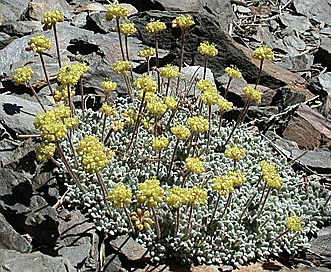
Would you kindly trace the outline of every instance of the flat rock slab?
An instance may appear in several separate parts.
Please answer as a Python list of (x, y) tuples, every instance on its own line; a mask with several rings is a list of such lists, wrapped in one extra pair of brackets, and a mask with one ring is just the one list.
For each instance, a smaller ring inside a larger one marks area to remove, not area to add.
[(331, 171), (331, 152), (327, 149), (318, 149), (305, 151), (297, 149), (295, 149), (291, 151), (291, 155), (293, 159), (300, 157), (299, 159), (299, 163), (310, 168), (328, 173), (330, 173)]
[(77, 270), (71, 265), (69, 260), (59, 257), (53, 257), (37, 252), (25, 254), (12, 250), (0, 249), (0, 271), (3, 272), (7, 271), (16, 272), (76, 272)]
[(324, 116), (317, 111), (302, 103), (298, 108), (294, 115), (289, 122), (283, 134), (283, 138), (297, 142), (299, 146), (304, 148), (313, 149), (318, 147), (322, 147), (331, 148), (331, 122), (327, 120)]
[(316, 21), (321, 23), (325, 23), (329, 25), (331, 25), (331, 1), (329, 0), (293, 0), (293, 4), (296, 11), (300, 14), (305, 15), (308, 19), (312, 19)]

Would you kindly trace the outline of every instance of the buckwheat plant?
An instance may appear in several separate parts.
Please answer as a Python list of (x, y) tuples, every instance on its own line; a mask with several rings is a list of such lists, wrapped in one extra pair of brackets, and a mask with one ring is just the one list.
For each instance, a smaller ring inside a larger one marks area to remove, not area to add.
[[(84, 108), (71, 111), (68, 99), (59, 100), (55, 108), (37, 116), (35, 124), (43, 141), (37, 152), (38, 159), (44, 161), (53, 156), (54, 152), (58, 152), (59, 175), (65, 177), (68, 190), (66, 199), (70, 205), (82, 207), (99, 230), (114, 235), (127, 234), (148, 248), (153, 262), (160, 262), (168, 258), (177, 259), (185, 263), (245, 264), (251, 260), (268, 258), (284, 251), (292, 255), (309, 247), (307, 232), (316, 232), (317, 224), (330, 217), (331, 209), (326, 190), (317, 181), (309, 180), (307, 186), (291, 168), (285, 158), (275, 156), (263, 138), (241, 122), (222, 124), (218, 112), (229, 110), (233, 105), (219, 94), (215, 85), (208, 79), (200, 79), (193, 87), (195, 96), (187, 96), (188, 90), (184, 89), (179, 92), (167, 86), (165, 91), (157, 91), (161, 88), (152, 74), (145, 73), (131, 83), (127, 78), (129, 97), (119, 97), (114, 101), (108, 101), (108, 94), (116, 89), (116, 83), (108, 79), (101, 83), (105, 93), (98, 111)], [(59, 69), (58, 80), (65, 86), (74, 84), (83, 73), (84, 68), (71, 75), (72, 65)], [(217, 54), (216, 44), (204, 43), (199, 46), (199, 52), (205, 56), (204, 69), (207, 64), (207, 58)], [(126, 9), (113, 4), (106, 14), (108, 20), (127, 17)], [(260, 102), (262, 94), (256, 85), (244, 88), (248, 101)], [(146, 27), (147, 31), (156, 37), (166, 27), (160, 21), (151, 21)], [(115, 72), (127, 76), (131, 63), (124, 59), (112, 65)], [(182, 77), (177, 68), (169, 65), (161, 68), (161, 73), (165, 78)], [(193, 25), (191, 19), (183, 16), (173, 22), (184, 30)], [(253, 55), (262, 61), (272, 55), (264, 46)], [(30, 80), (30, 73), (23, 77), (18, 75), (13, 79), (22, 84)], [(227, 72), (230, 78), (239, 77), (239, 72), (235, 69)], [(155, 52), (149, 49), (140, 55), (148, 58)], [(212, 105), (217, 111), (211, 111)]]

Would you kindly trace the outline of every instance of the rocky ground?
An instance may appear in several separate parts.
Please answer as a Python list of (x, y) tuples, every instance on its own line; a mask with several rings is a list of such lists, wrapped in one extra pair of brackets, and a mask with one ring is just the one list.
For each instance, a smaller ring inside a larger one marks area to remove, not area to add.
[[(69, 209), (61, 200), (67, 190), (53, 172), (54, 166), (50, 163), (40, 164), (35, 159), (36, 139), (24, 136), (38, 133), (33, 126), (34, 115), (40, 110), (27, 87), (14, 85), (10, 77), (16, 68), (29, 64), (35, 72), (34, 85), (44, 103), (52, 106), (38, 57), (25, 50), (28, 40), (36, 33), (42, 32), (41, 23), (42, 14), (50, 8), (58, 7), (65, 15), (66, 21), (58, 25), (62, 61), (66, 63), (77, 60), (87, 62), (90, 68), (83, 81), (86, 93), (101, 94), (100, 83), (107, 76), (119, 83), (119, 93), (125, 92), (125, 85), (122, 79), (109, 70), (110, 65), (120, 57), (117, 34), (113, 32), (114, 23), (105, 21), (105, 12), (110, 1), (66, 0), (0, 1), (0, 155), (0, 271), (99, 271), (101, 258), (105, 271), (230, 271), (236, 268), (228, 266), (199, 266), (181, 267), (171, 263), (156, 267), (149, 265), (147, 250), (128, 237), (104, 238), (81, 211)], [(153, 40), (142, 30), (150, 18), (161, 19), (169, 27), (160, 37), (161, 57), (160, 64), (179, 61), (180, 32), (170, 28), (171, 22), (180, 13), (191, 13), (197, 25), (190, 31), (183, 60), (187, 66), (201, 65), (202, 57), (195, 50), (201, 41), (208, 40), (218, 45), (219, 54), (208, 62), (220, 91), (224, 90), (228, 79), (223, 71), (225, 67), (235, 63), (242, 71), (244, 79), (236, 80), (229, 91), (229, 98), (238, 108), (245, 104), (240, 90), (245, 84), (254, 82), (258, 71), (258, 63), (250, 57), (251, 50), (263, 42), (267, 44), (275, 51), (276, 61), (265, 63), (260, 83), (265, 95), (261, 105), (250, 108), (248, 121), (257, 127), (277, 153), (293, 162), (293, 168), (302, 173), (303, 178), (318, 179), (326, 188), (331, 186), (331, 0), (326, 0), (186, 0), (181, 1), (129, 0), (123, 1), (131, 10), (130, 20), (135, 22), (138, 33), (128, 39), (134, 71), (138, 74), (145, 71), (144, 59), (137, 57), (137, 52), (147, 45), (153, 47)], [(246, 267), (237, 268), (242, 271), (261, 271), (265, 269), (287, 271), (328, 271), (331, 267), (331, 227), (321, 228), (319, 235), (311, 240), (312, 246), (307, 254), (300, 256), (282, 256), (265, 263), (256, 263)], [(57, 66), (56, 54), (53, 48), (45, 57), (51, 79), (54, 84)], [(229, 120), (238, 114), (238, 110), (234, 110), (224, 116)], [(88, 100), (89, 106), (97, 106), (97, 98)], [(45, 32), (46, 36), (52, 37), (52, 32)]]

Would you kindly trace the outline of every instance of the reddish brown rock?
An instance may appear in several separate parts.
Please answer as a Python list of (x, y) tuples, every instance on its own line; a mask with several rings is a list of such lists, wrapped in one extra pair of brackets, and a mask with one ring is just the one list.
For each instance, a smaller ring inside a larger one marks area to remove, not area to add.
[(331, 122), (327, 120), (324, 116), (317, 111), (311, 108), (304, 104), (302, 104), (297, 110), (295, 114), (291, 119), (288, 124), (283, 134), (283, 138), (297, 142), (299, 146), (303, 148), (312, 149), (318, 147), (322, 147), (331, 148)]

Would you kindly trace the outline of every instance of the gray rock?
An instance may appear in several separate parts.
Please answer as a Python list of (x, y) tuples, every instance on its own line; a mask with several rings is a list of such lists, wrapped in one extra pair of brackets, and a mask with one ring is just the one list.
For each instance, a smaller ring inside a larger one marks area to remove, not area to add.
[[(54, 245), (59, 235), (58, 229), (57, 212), (49, 206), (47, 202), (34, 191), (31, 184), (24, 174), (20, 173), (9, 168), (0, 168), (0, 211), (5, 217), (8, 222), (20, 233), (27, 233), (38, 241), (47, 244)], [(26, 165), (30, 168), (34, 166)]]
[[(331, 153), (329, 150), (325, 149), (318, 149), (306, 151), (301, 150), (297, 149), (295, 149), (291, 151), (292, 158), (294, 159), (300, 156), (301, 156), (298, 160), (299, 163), (310, 168), (315, 170), (319, 172), (327, 173), (331, 173)], [(301, 155), (304, 153), (303, 157)]]
[(310, 250), (318, 255), (326, 257), (329, 261), (328, 262), (330, 267), (331, 262), (330, 258), (331, 256), (330, 251), (331, 253), (331, 227), (329, 226), (318, 231), (317, 236), (317, 238), (312, 238), (311, 242), (311, 246)]
[(315, 60), (316, 62), (320, 62), (323, 65), (327, 66), (329, 69), (330, 71), (331, 67), (331, 38), (329, 37), (322, 36), (321, 38), (321, 42), (317, 52), (315, 54)]
[(32, 33), (36, 31), (41, 31), (41, 26), (40, 22), (25, 22), (8, 20), (0, 26), (0, 31), (1, 31), (11, 36), (15, 36), (20, 37), (31, 34)]
[(7, 222), (4, 216), (0, 213), (0, 248), (10, 249), (18, 251), (23, 253), (27, 253), (31, 251), (32, 247), (28, 240), (26, 239), (14, 230), (12, 226)]
[(275, 145), (276, 150), (282, 154), (287, 158), (292, 158), (292, 150), (299, 150), (298, 144), (296, 142), (288, 140), (282, 138), (274, 132), (272, 131), (267, 131), (265, 134), (265, 135), (273, 144), (274, 147)]
[(12, 250), (0, 249), (0, 272), (4, 272), (8, 271), (15, 272), (61, 272), (76, 272), (77, 270), (71, 265), (69, 260), (59, 257), (53, 257), (37, 252), (25, 254)]
[(122, 265), (121, 261), (118, 255), (119, 254), (111, 254), (107, 256), (106, 256), (105, 260), (105, 264), (102, 271), (104, 272), (108, 272), (121, 271)]
[(304, 16), (296, 16), (288, 13), (284, 13), (280, 15), (279, 18), (282, 24), (289, 28), (293, 30), (295, 30), (300, 33), (302, 33), (310, 29), (312, 26), (308, 18)]
[(119, 236), (109, 242), (111, 247), (118, 252), (122, 254), (126, 257), (128, 261), (139, 261), (146, 260), (150, 258), (147, 248), (146, 248), (142, 245), (141, 245), (134, 241), (131, 237), (124, 235), (123, 236)]
[(322, 74), (309, 80), (309, 82), (315, 90), (321, 94), (324, 98), (324, 103), (322, 111), (326, 116), (331, 117), (331, 72), (327, 72), (327, 73)]
[(68, 211), (64, 209), (59, 214), (59, 228), (60, 236), (57, 243), (56, 249), (59, 255), (69, 260), (73, 266), (78, 267), (84, 271), (92, 271), (98, 271), (98, 247), (99, 239), (94, 224), (89, 222), (89, 221), (81, 212), (76, 210)]
[(293, 4), (296, 11), (300, 14), (305, 15), (308, 19), (312, 19), (320, 23), (325, 23), (329, 25), (331, 25), (331, 1), (329, 0), (312, 0), (308, 1), (304, 0), (293, 0)]
[(113, 31), (116, 26), (116, 21), (114, 20), (110, 21), (110, 22), (106, 20), (105, 15), (105, 13), (96, 12), (92, 12), (91, 14), (90, 12), (86, 18), (86, 23), (85, 28), (94, 32), (95, 33), (99, 33), (104, 34)]
[(1, 50), (8, 45), (11, 41), (15, 39), (17, 37), (12, 37), (9, 35), (5, 33), (1, 32), (0, 33), (0, 50)]
[(35, 119), (35, 114), (42, 112), (41, 106), (37, 103), (31, 102), (16, 96), (0, 94), (0, 121), (2, 125), (12, 136), (14, 139), (18, 135), (36, 134), (40, 133), (34, 127), (33, 123)]

